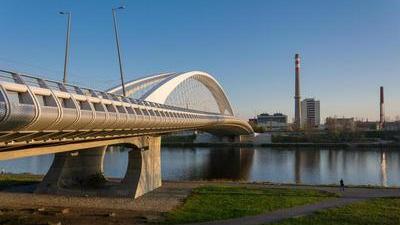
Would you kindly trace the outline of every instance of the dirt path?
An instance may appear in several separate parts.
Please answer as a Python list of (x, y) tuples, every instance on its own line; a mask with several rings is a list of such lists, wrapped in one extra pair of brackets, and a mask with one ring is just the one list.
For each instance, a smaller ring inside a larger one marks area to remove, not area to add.
[[(167, 212), (180, 205), (183, 201), (190, 194), (192, 189), (201, 184), (181, 183), (175, 183), (165, 182), (162, 187), (137, 199), (125, 198), (78, 197), (77, 197), (11, 192), (0, 192), (0, 224), (24, 224), (35, 225), (39, 224), (84, 225), (117, 225), (146, 224), (163, 220), (163, 213)], [(19, 189), (13, 189), (13, 191), (20, 191), (25, 189), (21, 188)]]
[(179, 205), (190, 193), (193, 188), (197, 186), (197, 184), (185, 183), (173, 183), (165, 182), (161, 188), (156, 189), (156, 190), (136, 199), (130, 198), (95, 197), (87, 197), (67, 196), (40, 194), (24, 193), (4, 192), (0, 192), (0, 207), (9, 206), (47, 206), (68, 207), (91, 208), (104, 209), (123, 210), (144, 211), (165, 212), (169, 211)]

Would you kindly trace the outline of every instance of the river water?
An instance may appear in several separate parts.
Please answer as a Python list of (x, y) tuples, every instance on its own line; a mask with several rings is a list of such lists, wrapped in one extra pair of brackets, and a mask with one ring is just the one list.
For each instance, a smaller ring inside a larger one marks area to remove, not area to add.
[[(265, 147), (245, 148), (187, 148), (163, 147), (161, 154), (162, 176), (164, 180), (213, 180), (217, 179), (251, 181), (259, 181), (285, 183), (310, 184), (335, 184), (342, 178), (346, 184), (361, 185), (400, 186), (400, 150), (376, 149), (330, 149), (322, 148), (318, 149), (310, 148), (269, 148)], [(7, 172), (18, 173), (27, 172), (37, 174), (45, 174), (53, 161), (53, 154), (35, 157), (4, 161), (0, 161), (0, 169)], [(120, 148), (113, 148), (107, 151), (104, 162), (105, 175), (111, 177), (124, 177), (128, 161), (128, 150)]]

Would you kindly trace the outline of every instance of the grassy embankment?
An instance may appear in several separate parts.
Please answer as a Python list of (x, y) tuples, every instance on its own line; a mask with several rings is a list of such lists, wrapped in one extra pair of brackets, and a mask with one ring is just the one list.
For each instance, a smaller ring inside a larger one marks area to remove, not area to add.
[(278, 189), (256, 188), (236, 187), (214, 186), (206, 186), (195, 189), (190, 197), (186, 201), (183, 206), (167, 214), (166, 224), (173, 224), (217, 220), (240, 217), (250, 215), (255, 215), (283, 208), (288, 208), (300, 205), (313, 203), (335, 197), (337, 195), (316, 190), (294, 189)]
[(371, 225), (396, 225), (400, 224), (400, 198), (381, 198), (377, 199), (369, 200), (334, 209), (326, 210), (307, 216), (288, 219), (278, 223), (274, 223), (274, 225), (307, 225), (311, 224), (316, 225), (364, 225), (366, 224)]
[(0, 190), (13, 186), (18, 185), (24, 185), (35, 184), (39, 183), (42, 179), (43, 177), (42, 175), (24, 174), (1, 174), (0, 177)]

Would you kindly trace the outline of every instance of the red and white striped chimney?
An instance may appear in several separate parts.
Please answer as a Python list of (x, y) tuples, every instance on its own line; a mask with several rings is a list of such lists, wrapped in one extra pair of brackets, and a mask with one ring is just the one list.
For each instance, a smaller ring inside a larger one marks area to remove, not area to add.
[(301, 100), (300, 93), (300, 58), (299, 54), (295, 54), (295, 97), (294, 95), (295, 103), (295, 122), (294, 120), (295, 125), (295, 129), (298, 130), (301, 128), (301, 116), (300, 111), (301, 105), (300, 98)]
[(384, 89), (382, 85), (380, 88), (380, 119), (379, 126), (380, 124), (380, 129), (383, 129), (384, 127), (385, 120), (384, 116), (385, 118), (384, 109)]

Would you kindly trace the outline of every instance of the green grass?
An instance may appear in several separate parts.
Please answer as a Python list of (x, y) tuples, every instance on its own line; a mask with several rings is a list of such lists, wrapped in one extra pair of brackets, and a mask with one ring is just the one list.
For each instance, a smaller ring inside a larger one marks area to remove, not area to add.
[(34, 184), (38, 183), (42, 180), (43, 176), (39, 175), (27, 174), (1, 174), (0, 177), (0, 190), (7, 188), (11, 186), (18, 185), (23, 185)]
[(331, 198), (337, 195), (316, 190), (294, 189), (278, 189), (256, 188), (237, 187), (215, 186), (206, 186), (195, 189), (192, 194), (181, 207), (167, 214), (166, 223), (172, 224), (194, 222), (218, 220), (259, 214), (276, 210), (278, 209), (313, 203)]
[(400, 224), (400, 198), (378, 198), (380, 199), (369, 200), (334, 209), (321, 211), (309, 216), (288, 219), (278, 223), (274, 223), (274, 225), (306, 225), (310, 224), (315, 225), (382, 225), (396, 225)]

